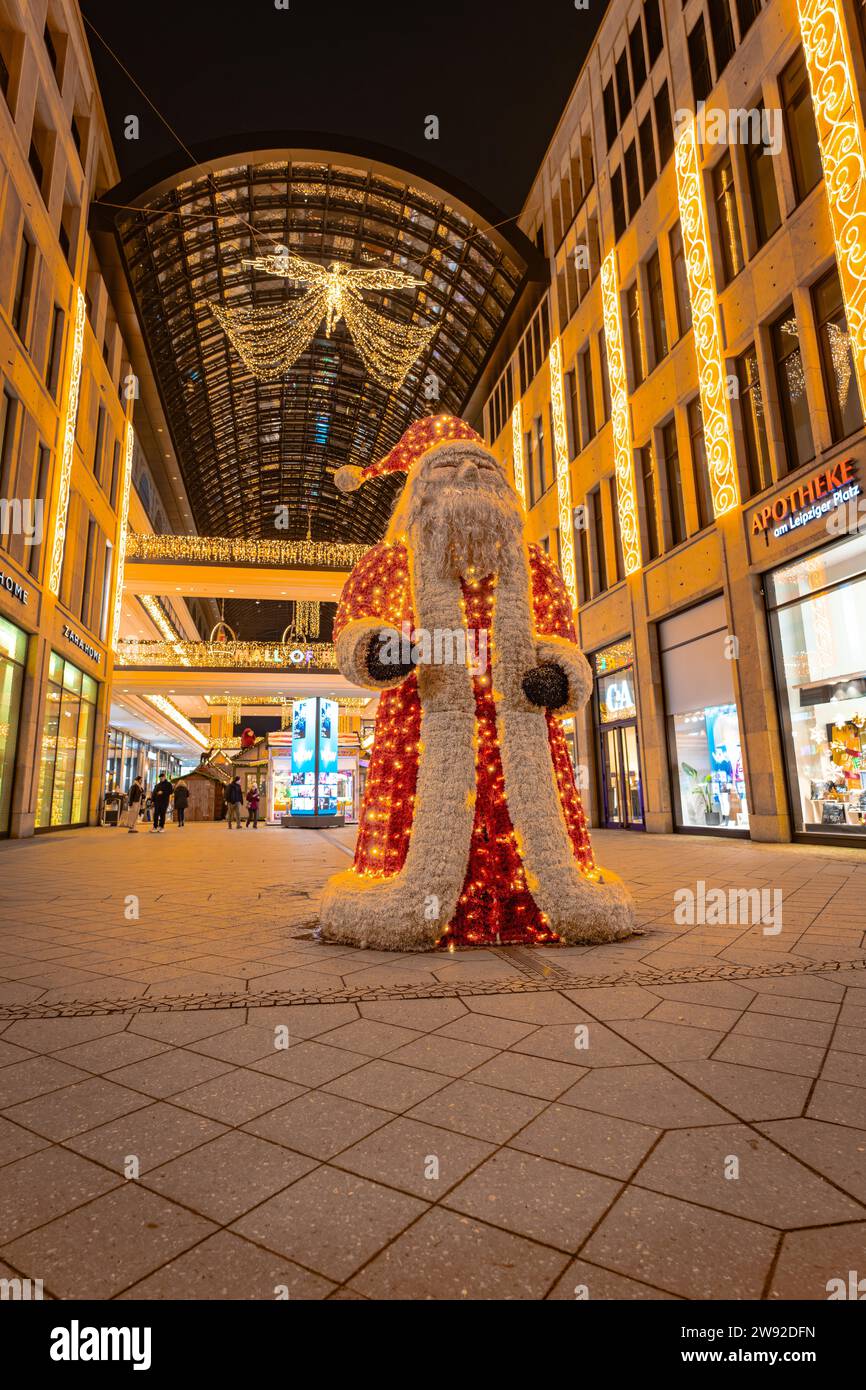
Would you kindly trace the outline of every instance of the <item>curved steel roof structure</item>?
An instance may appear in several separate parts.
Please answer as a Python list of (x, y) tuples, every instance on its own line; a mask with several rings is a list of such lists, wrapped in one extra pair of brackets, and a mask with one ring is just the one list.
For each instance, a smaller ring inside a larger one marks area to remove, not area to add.
[[(436, 170), (406, 163), (403, 155), (334, 138), (305, 134), (256, 137), (255, 146), (195, 150), (196, 166), (160, 166), (107, 192), (95, 207), (95, 225), (115, 233), (199, 533), (210, 535), (296, 537), (374, 543), (384, 530), (400, 481), (392, 476), (374, 481), (347, 498), (336, 490), (332, 474), (344, 462), (363, 466), (393, 447), (411, 420), (433, 408), (459, 414), (527, 280), (546, 279), (546, 263), (513, 224), (497, 231), (501, 216), (465, 189), (446, 188)], [(322, 325), (299, 360), (278, 381), (261, 382), (249, 374), (207, 306), (209, 299), (237, 306), (282, 303), (296, 293), (283, 281), (242, 266), (242, 259), (269, 252), (277, 243), (312, 261), (395, 267), (424, 281), (423, 288), (376, 297), (376, 307), (396, 321), (437, 324), (432, 341), (397, 390), (387, 390), (369, 376), (342, 321), (328, 339)], [(430, 372), (438, 380), (438, 401), (424, 395)], [(280, 508), (289, 527), (274, 530)]]

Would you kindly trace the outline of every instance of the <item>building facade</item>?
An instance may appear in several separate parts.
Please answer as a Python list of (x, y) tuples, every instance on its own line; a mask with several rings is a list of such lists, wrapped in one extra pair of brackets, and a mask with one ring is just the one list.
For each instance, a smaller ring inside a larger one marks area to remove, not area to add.
[(95, 822), (99, 814), (107, 747), (114, 643), (120, 618), (119, 560), (128, 505), (134, 441), (133, 419), (143, 408), (138, 387), (141, 354), (126, 343), (87, 224), (91, 201), (117, 181), (117, 169), (78, 6), (64, 0), (4, 0), (0, 4), (0, 547), (0, 835), (20, 836)]
[[(866, 233), (862, 96), (866, 88), (866, 27), (863, 2), (795, 0), (612, 0), (519, 219), (550, 260), (550, 287), (519, 332), (501, 344), (482, 391), (484, 433), (525, 497), (531, 536), (557, 558), (576, 604), (579, 638), (596, 674), (594, 697), (573, 730), (574, 753), (593, 823), (642, 830), (864, 843), (866, 816), (866, 467), (866, 344), (858, 262)], [(817, 31), (828, 23), (837, 49), (830, 104)], [(841, 171), (833, 141), (843, 132), (852, 163)]]

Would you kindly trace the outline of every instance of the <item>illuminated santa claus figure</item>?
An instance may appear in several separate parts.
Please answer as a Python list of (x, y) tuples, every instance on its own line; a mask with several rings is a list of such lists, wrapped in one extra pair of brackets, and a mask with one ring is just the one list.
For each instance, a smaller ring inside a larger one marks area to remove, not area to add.
[(504, 943), (596, 943), (627, 937), (634, 931), (633, 904), (620, 881), (596, 865), (560, 721), (584, 706), (592, 689), (589, 665), (576, 643), (571, 607), (561, 574), (539, 547), (525, 544), (522, 504), (501, 466), (470, 426), (442, 414), (416, 421), (388, 456), (366, 469), (339, 469), (337, 483), (345, 492), (387, 471), (409, 473), (385, 538), (361, 559), (343, 589), (334, 628), (338, 665), (349, 683), (382, 691), (353, 866), (327, 883), (320, 913), (322, 939), (400, 951)]

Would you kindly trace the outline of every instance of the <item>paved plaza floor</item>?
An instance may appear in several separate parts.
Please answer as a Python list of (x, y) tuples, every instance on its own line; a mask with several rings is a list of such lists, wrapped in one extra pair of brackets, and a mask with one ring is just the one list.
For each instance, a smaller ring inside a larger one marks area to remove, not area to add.
[[(244, 830), (197, 824), (156, 835), (97, 829), (0, 844), (0, 1277), (42, 1279), (46, 1297), (109, 1299), (399, 1299), (826, 1299), (828, 1281), (866, 1270), (866, 853), (833, 849), (595, 832), (596, 854), (633, 887), (643, 934), (610, 946), (392, 955), (316, 943), (309, 930), (324, 879), (349, 863), (351, 832)], [(768, 890), (774, 926), (750, 918), (743, 906), (689, 925), (673, 894), (688, 887), (707, 905), (711, 890)]]

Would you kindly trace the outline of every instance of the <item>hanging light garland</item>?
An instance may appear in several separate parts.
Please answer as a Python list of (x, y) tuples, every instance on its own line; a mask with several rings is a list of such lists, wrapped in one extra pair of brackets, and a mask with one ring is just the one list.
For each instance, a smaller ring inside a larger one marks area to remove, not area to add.
[(247, 368), (261, 381), (281, 378), (307, 348), (324, 319), (326, 336), (331, 337), (338, 320), (343, 319), (369, 373), (382, 385), (396, 389), (430, 341), (437, 325), (397, 323), (367, 306), (360, 291), (382, 291), (423, 287), (424, 282), (406, 273), (385, 267), (351, 267), (334, 260), (326, 267), (290, 253), (286, 247), (279, 247), (276, 254), (242, 260), (242, 265), (283, 278), (290, 283), (311, 286), (299, 299), (281, 304), (232, 308), (209, 302), (209, 306)]

